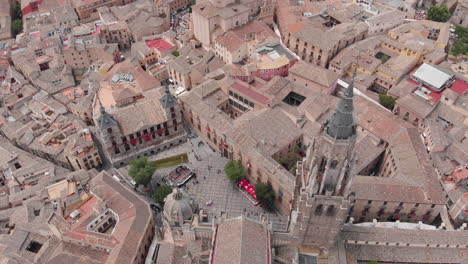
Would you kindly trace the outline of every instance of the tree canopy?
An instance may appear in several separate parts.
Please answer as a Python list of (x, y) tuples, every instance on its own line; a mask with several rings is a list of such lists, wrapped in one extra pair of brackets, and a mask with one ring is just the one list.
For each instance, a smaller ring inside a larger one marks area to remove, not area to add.
[(136, 186), (141, 185), (147, 186), (147, 184), (151, 181), (153, 173), (154, 173), (156, 169), (156, 165), (153, 161), (148, 161), (146, 157), (141, 159), (137, 159), (130, 162), (130, 167), (128, 173), (134, 180), (136, 184)]
[(12, 21), (11, 28), (13, 36), (15, 36), (19, 34), (23, 29), (22, 18), (21, 5), (17, 4), (16, 4), (12, 6)]
[(451, 15), (446, 5), (436, 5), (429, 8), (428, 13), (427, 19), (430, 20), (440, 22), (445, 22), (449, 19)]
[(232, 181), (237, 181), (240, 179), (245, 177), (245, 170), (241, 162), (239, 161), (234, 161), (230, 160), (232, 161), (228, 161), (224, 168), (227, 178), (231, 180)]
[(16, 19), (14, 20), (13, 20), (11, 25), (12, 29), (12, 32), (14, 36), (18, 35), (23, 29), (22, 20), (20, 19)]
[(163, 185), (159, 187), (158, 187), (154, 194), (154, 198), (157, 203), (162, 204), (164, 203), (164, 199), (172, 192), (172, 188), (169, 186)]
[(392, 110), (393, 110), (394, 106), (395, 106), (396, 98), (393, 97), (388, 95), (383, 94), (379, 94), (379, 98), (380, 104), (387, 108), (387, 109)]
[(14, 19), (21, 19), (22, 17), (21, 5), (19, 4), (15, 4), (14, 6), (13, 4), (12, 10), (13, 8), (12, 17)]
[[(300, 148), (298, 151), (293, 153), (293, 152), (288, 153), (285, 157), (279, 158), (277, 160), (278, 163), (284, 167), (289, 171), (293, 173), (294, 173), (297, 162), (297, 161), (301, 159), (300, 155), (298, 153), (300, 152)], [(294, 167), (294, 171), (293, 169)]]
[(257, 198), (263, 205), (265, 207), (270, 210), (274, 208), (275, 194), (274, 190), (272, 189), (271, 185), (263, 183), (259, 183), (255, 184), (255, 193), (257, 197)]
[(452, 47), (451, 52), (454, 56), (464, 55), (468, 55), (468, 28), (460, 27), (462, 26), (457, 26), (455, 32), (456, 35), (458, 36), (454, 43)]

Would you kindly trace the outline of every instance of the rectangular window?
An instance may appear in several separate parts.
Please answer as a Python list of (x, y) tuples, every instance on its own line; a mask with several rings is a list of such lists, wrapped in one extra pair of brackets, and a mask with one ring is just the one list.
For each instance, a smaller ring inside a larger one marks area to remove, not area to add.
[(315, 210), (315, 215), (318, 216), (322, 214), (323, 205), (319, 204), (319, 206), (318, 204)]

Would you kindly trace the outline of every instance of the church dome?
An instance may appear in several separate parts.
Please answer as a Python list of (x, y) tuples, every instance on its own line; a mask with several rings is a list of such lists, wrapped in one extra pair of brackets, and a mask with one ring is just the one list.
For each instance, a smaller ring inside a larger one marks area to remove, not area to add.
[(166, 197), (163, 212), (164, 217), (171, 225), (178, 224), (182, 224), (185, 220), (189, 220), (196, 211), (198, 209), (197, 205), (193, 199), (184, 192), (183, 192), (178, 188), (174, 188), (173, 192)]

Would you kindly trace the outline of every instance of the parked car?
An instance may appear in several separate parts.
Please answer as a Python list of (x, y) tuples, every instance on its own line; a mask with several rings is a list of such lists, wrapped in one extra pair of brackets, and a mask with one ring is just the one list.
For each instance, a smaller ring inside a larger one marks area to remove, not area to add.
[(136, 182), (132, 179), (131, 178), (130, 182), (129, 182), (132, 187), (135, 188), (136, 184)]

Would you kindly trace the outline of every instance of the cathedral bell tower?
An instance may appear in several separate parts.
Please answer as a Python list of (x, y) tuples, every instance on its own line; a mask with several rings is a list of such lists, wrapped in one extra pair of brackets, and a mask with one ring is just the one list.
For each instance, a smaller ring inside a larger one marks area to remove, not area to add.
[[(118, 123), (112, 115), (106, 111), (104, 107), (101, 104), (100, 109), (100, 114), (96, 121), (97, 127), (101, 137), (103, 141), (103, 147), (105, 148), (109, 155), (114, 156), (118, 152), (123, 151), (117, 145), (117, 141), (119, 141), (122, 135)], [(118, 150), (116, 153), (116, 148)]]
[(352, 160), (353, 151), (356, 139), (356, 127), (354, 119), (353, 90), (354, 79), (345, 91), (337, 106), (335, 111), (330, 119), (325, 125), (323, 133), (317, 141), (312, 145), (313, 156), (312, 154), (313, 161), (311, 165), (312, 178), (315, 182), (313, 188), (313, 193), (316, 194), (331, 196), (346, 196), (351, 182), (349, 173), (351, 172)]
[(292, 232), (299, 240), (302, 246), (317, 246), (327, 250), (335, 245), (335, 240), (342, 225), (346, 220), (350, 206), (349, 191), (353, 176), (351, 174), (354, 161), (354, 155), (353, 151), (356, 139), (356, 125), (354, 119), (353, 91), (354, 81), (353, 79), (340, 98), (335, 111), (329, 120), (325, 123), (321, 135), (313, 141), (308, 151), (309, 160), (305, 161), (304, 168), (305, 173), (302, 178), (302, 185), (297, 198), (297, 220), (293, 223)]

